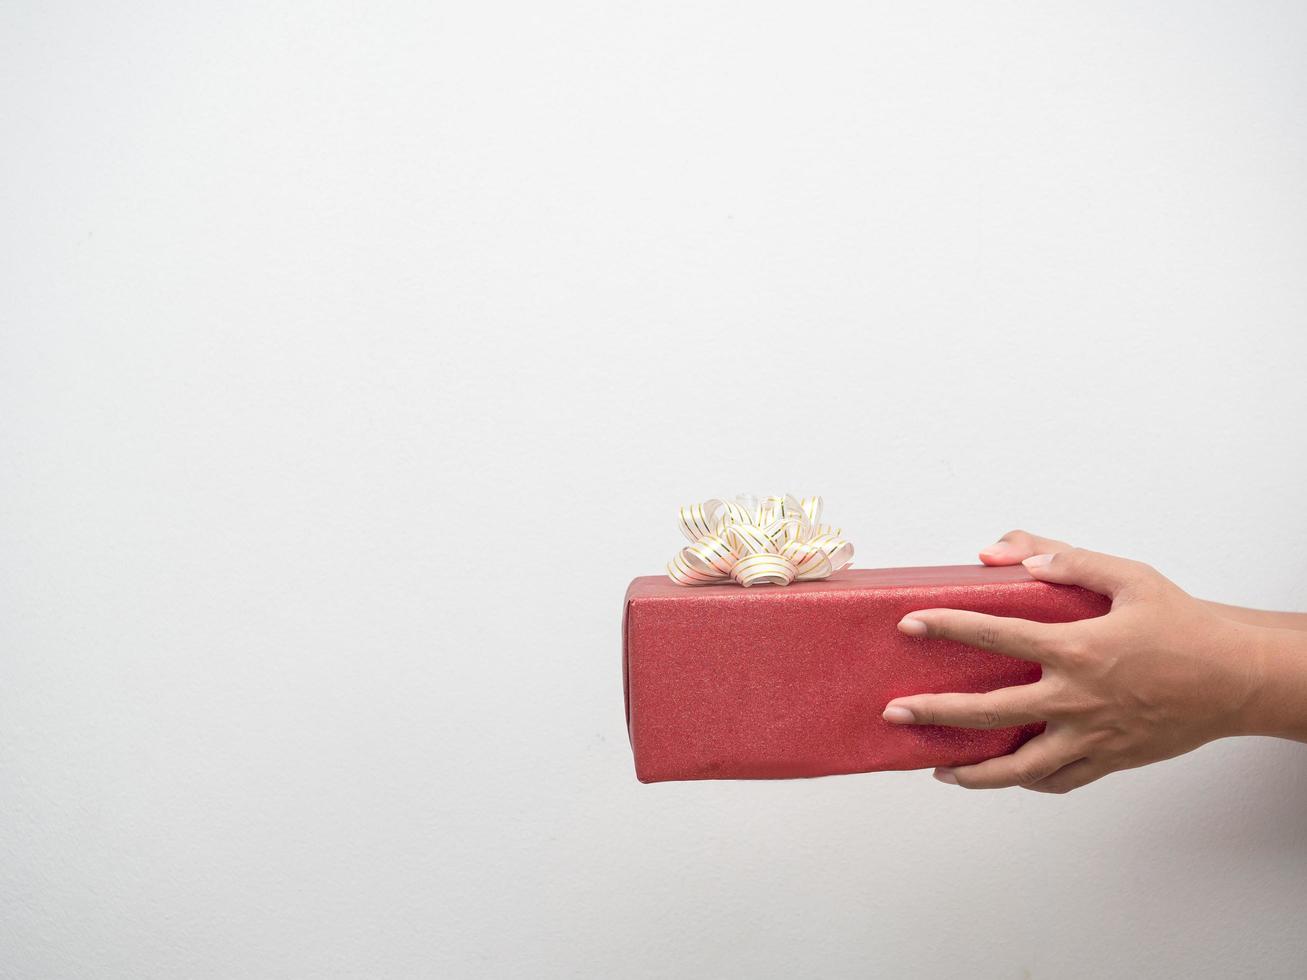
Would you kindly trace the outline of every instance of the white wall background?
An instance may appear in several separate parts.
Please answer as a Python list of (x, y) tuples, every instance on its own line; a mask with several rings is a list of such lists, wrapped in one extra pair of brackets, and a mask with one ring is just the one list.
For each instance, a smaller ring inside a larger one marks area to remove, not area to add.
[(742, 489), (822, 492), (870, 566), (965, 561), (1003, 530), (1020, 525), (1153, 562), (1197, 595), (1276, 607), (1307, 607), (1307, 123), (1307, 7), (1232, 3), (6, 4), (0, 12), (0, 808), (0, 975), (8, 977), (1301, 977), (1307, 957), (1307, 746), (1232, 741), (1062, 797), (961, 791), (915, 773), (776, 783), (636, 784), (623, 728), (617, 623), (627, 579), (658, 570), (677, 544), (676, 505)]

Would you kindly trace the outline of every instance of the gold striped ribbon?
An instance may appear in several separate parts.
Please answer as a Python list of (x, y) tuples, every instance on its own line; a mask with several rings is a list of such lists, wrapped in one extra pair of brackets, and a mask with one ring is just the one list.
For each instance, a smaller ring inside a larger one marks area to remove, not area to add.
[(852, 563), (853, 546), (841, 537), (840, 529), (819, 523), (824, 502), (820, 496), (798, 499), (791, 495), (762, 498), (742, 494), (733, 500), (718, 498), (679, 509), (680, 528), (691, 544), (680, 551), (667, 566), (668, 576), (678, 584), (688, 586), (719, 584), (731, 579), (746, 587), (758, 584), (787, 585), (791, 582), (822, 579)]

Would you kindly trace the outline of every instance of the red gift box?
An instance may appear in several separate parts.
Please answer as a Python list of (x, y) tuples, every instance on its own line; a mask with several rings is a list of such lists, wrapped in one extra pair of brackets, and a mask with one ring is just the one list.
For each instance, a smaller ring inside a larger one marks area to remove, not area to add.
[(945, 607), (1048, 622), (1062, 622), (1099, 616), (1109, 609), (1109, 599), (1078, 588), (1039, 582), (1019, 565), (1007, 567), (961, 566), (845, 570), (821, 581), (747, 588), (734, 584), (689, 588), (660, 577), (637, 577), (627, 590), (623, 634), (626, 711), (637, 776), (643, 783), (672, 780), (788, 778), (968, 764), (1009, 753), (1043, 728), (1040, 724), (993, 730), (889, 725), (880, 714), (895, 697), (932, 692), (977, 692), (1033, 682), (1040, 677), (1040, 665), (948, 641), (909, 637), (897, 631), (899, 619), (917, 609)]

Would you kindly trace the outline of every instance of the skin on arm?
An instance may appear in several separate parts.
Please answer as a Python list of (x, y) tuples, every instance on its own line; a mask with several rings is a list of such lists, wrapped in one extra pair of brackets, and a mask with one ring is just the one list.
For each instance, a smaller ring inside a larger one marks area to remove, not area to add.
[(883, 715), (892, 723), (997, 728), (1044, 720), (1046, 730), (1011, 754), (972, 765), (936, 770), (937, 779), (971, 788), (1023, 787), (1044, 792), (1064, 793), (1113, 772), (1171, 758), (1218, 738), (1248, 734), (1272, 735), (1307, 742), (1307, 632), (1226, 618), (1209, 604), (1193, 598), (1145, 564), (1078, 549), (1028, 555), (1024, 563), (1034, 577), (1047, 582), (1078, 585), (1110, 597), (1113, 607), (1103, 617), (1071, 623), (1047, 624), (949, 609), (922, 610), (905, 616), (898, 627), (908, 635), (949, 639), (1042, 664), (1042, 679), (1031, 684), (978, 694), (925, 694), (894, 699)]
[(1251, 625), (1307, 631), (1307, 613), (1267, 611), (1236, 606), (1211, 601), (1203, 600), (1204, 604), (1223, 617)]

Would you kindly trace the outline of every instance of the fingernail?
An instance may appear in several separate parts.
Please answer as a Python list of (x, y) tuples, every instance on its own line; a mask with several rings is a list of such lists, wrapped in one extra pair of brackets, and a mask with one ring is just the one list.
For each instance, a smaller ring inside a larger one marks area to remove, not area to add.
[(1027, 568), (1044, 566), (1050, 563), (1054, 557), (1050, 554), (1042, 554), (1029, 557), (1022, 562)]
[(933, 774), (934, 778), (944, 783), (952, 785), (957, 785), (957, 779), (951, 769), (942, 768), (935, 770)]
[(1011, 547), (1009, 543), (1003, 541), (999, 541), (987, 547), (982, 549), (981, 553), (991, 555), (1003, 555), (1009, 553)]
[(896, 724), (910, 724), (914, 723), (915, 719), (911, 710), (905, 706), (891, 705), (884, 709), (882, 717), (887, 721)]
[(923, 621), (910, 617), (906, 617), (899, 622), (898, 627), (901, 632), (911, 636), (923, 636), (927, 631), (927, 624)]

